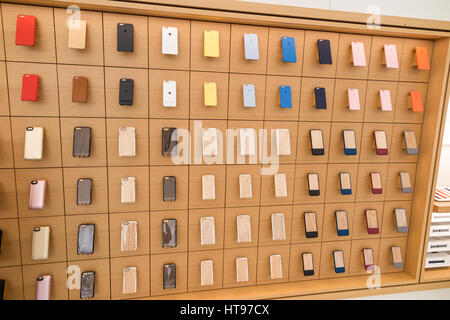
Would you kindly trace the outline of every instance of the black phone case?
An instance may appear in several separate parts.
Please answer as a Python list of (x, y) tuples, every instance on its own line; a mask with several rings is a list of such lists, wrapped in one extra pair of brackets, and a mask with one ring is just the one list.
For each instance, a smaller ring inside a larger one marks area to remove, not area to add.
[(73, 142), (73, 157), (89, 157), (90, 155), (91, 143), (91, 128), (89, 127), (75, 127), (74, 129)]
[[(317, 238), (318, 236), (318, 232), (316, 231), (308, 232), (306, 228), (306, 218), (304, 214), (304, 218), (305, 232), (306, 238)], [(317, 220), (317, 215), (316, 218)]]
[(89, 271), (87, 272), (83, 272), (81, 275), (81, 283), (80, 298), (83, 299), (90, 299), (94, 297), (95, 289), (95, 272), (93, 271)]
[(326, 64), (331, 65), (332, 63), (332, 58), (331, 54), (330, 41), (326, 39), (318, 39), (317, 42), (318, 51), (319, 55), (319, 63), (322, 64)]
[[(314, 274), (314, 269), (310, 270), (306, 270), (303, 268), (304, 277), (305, 276), (313, 276)], [(302, 262), (304, 266), (304, 258), (302, 253)], [(312, 257), (313, 261), (313, 265), (314, 264), (314, 260)]]
[(78, 226), (78, 237), (77, 254), (80, 255), (86, 255), (93, 254), (94, 252), (94, 243), (95, 225), (93, 224), (83, 224)]
[(0, 300), (4, 300), (4, 294), (5, 280), (1, 279), (0, 280)]
[(163, 179), (163, 201), (175, 201), (176, 199), (176, 177), (174, 176), (164, 176)]
[(169, 264), (164, 264), (163, 267), (163, 289), (172, 289), (176, 288), (176, 266), (173, 262)]
[(314, 88), (315, 95), (316, 109), (327, 109), (326, 92), (325, 88), (321, 87), (318, 87)]
[[(312, 138), (311, 140), (311, 149), (312, 155), (319, 156), (324, 155), (325, 153), (324, 148), (313, 148), (312, 145)], [(323, 132), (322, 134), (322, 146), (323, 144)]]
[(117, 23), (117, 51), (128, 52), (133, 52), (134, 50), (134, 28), (132, 24), (121, 23)]
[(92, 202), (92, 179), (88, 178), (82, 178), (77, 180), (77, 205), (90, 205)]
[(134, 85), (134, 81), (135, 80), (131, 79), (122, 78), (121, 80), (120, 78), (119, 95), (119, 104), (129, 106), (133, 105), (133, 97)]
[(166, 219), (162, 221), (162, 247), (165, 248), (173, 248), (177, 246), (177, 220), (175, 219)]
[(311, 188), (309, 182), (309, 178), (308, 181), (308, 192), (309, 196), (320, 196), (320, 189), (316, 190), (317, 189), (311, 190)]
[(177, 148), (176, 148), (178, 141), (177, 133), (176, 128), (162, 128), (162, 155), (165, 156), (173, 156), (177, 154)]

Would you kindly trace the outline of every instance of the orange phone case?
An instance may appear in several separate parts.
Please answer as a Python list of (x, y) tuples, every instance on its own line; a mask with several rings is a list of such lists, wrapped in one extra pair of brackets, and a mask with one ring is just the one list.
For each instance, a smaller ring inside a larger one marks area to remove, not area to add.
[(412, 109), (413, 112), (423, 112), (423, 106), (422, 102), (421, 95), (420, 91), (411, 91), (410, 94)]
[(420, 70), (430, 70), (430, 66), (428, 56), (427, 48), (425, 47), (416, 47), (415, 50), (416, 60), (417, 68)]

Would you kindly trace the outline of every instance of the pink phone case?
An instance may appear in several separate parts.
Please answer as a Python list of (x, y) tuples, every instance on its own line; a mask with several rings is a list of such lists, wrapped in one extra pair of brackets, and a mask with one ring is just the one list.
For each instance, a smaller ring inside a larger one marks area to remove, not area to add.
[(390, 91), (388, 90), (380, 90), (380, 95), (381, 107), (382, 111), (392, 111), (392, 105)]
[(29, 210), (30, 209), (43, 209), (45, 205), (46, 180), (33, 180), (30, 184)]
[(46, 275), (42, 276), (41, 276), (36, 279), (36, 296), (35, 300), (50, 300), (51, 275)]
[(390, 68), (397, 69), (399, 68), (397, 52), (396, 45), (394, 44), (385, 44), (384, 46), (385, 60), (386, 64), (386, 68)]
[(353, 64), (355, 66), (360, 66), (364, 67), (367, 65), (366, 62), (365, 52), (364, 47), (364, 43), (362, 42), (353, 42), (352, 40), (351, 47), (352, 48)]
[(358, 89), (353, 89), (349, 88), (348, 90), (349, 108), (351, 110), (360, 110), (360, 106), (359, 91)]

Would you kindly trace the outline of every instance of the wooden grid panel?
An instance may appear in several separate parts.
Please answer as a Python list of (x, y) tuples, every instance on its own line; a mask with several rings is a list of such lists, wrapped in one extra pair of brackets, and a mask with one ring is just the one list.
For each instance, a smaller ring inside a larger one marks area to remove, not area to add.
[[(35, 275), (51, 272), (54, 277), (51, 298), (78, 299), (78, 291), (65, 289), (66, 267), (73, 264), (97, 273), (95, 299), (121, 299), (272, 283), (307, 280), (301, 273), (301, 252), (313, 252), (315, 267), (314, 280), (365, 274), (361, 252), (362, 248), (371, 247), (382, 272), (397, 272), (390, 262), (390, 246), (397, 245), (406, 253), (407, 235), (396, 233), (393, 208), (406, 207), (409, 220), (413, 196), (399, 192), (398, 172), (407, 168), (414, 184), (417, 156), (406, 156), (402, 142), (402, 130), (416, 130), (419, 144), (423, 115), (409, 111), (408, 92), (420, 89), (425, 104), (429, 72), (418, 72), (412, 62), (414, 46), (427, 46), (431, 58), (433, 41), (263, 27), (83, 11), (82, 18), (88, 21), (87, 50), (81, 51), (67, 49), (66, 15), (63, 9), (2, 4), (5, 56), (0, 56), (0, 113), (4, 157), (0, 160), (3, 196), (0, 214), (0, 229), (5, 230), (0, 259), (0, 276), (7, 279), (6, 298), (33, 298)], [(172, 126), (193, 130), (196, 120), (202, 120), (204, 127), (214, 127), (222, 130), (246, 127), (271, 129), (290, 128), (291, 155), (280, 159), (280, 171), (287, 176), (288, 198), (274, 198), (273, 177), (260, 175), (261, 164), (190, 165), (176, 166), (161, 154), (161, 127)], [(44, 160), (37, 162), (23, 161), (24, 129), (27, 125), (45, 127)], [(14, 46), (15, 20), (18, 13), (35, 15), (38, 19), (36, 48)], [(31, 230), (38, 225), (50, 225), (52, 232), (49, 260), (44, 263), (31, 261)], [(73, 126), (90, 126), (93, 130), (93, 153), (87, 159), (73, 158), (71, 153)], [(95, 253), (90, 256), (76, 256), (76, 230), (80, 223), (96, 223)], [(120, 253), (120, 222), (131, 219), (138, 220), (139, 250), (130, 255)], [(129, 159), (118, 158), (117, 131), (120, 126), (134, 126), (136, 130), (137, 157)], [(45, 209), (38, 212), (27, 209), (28, 187), (31, 179), (46, 179), (49, 187)], [(119, 54), (115, 49), (116, 26), (118, 22), (133, 23), (135, 30), (135, 52), (128, 55)], [(31, 104), (20, 100), (21, 73), (35, 73), (40, 75), (39, 102)], [(161, 27), (167, 25), (179, 27), (179, 56), (165, 57), (160, 51)], [(161, 219), (177, 218), (179, 244), (175, 250), (160, 247)], [(90, 207), (75, 206), (76, 180), (81, 177), (93, 177), (94, 202)], [(71, 102), (71, 80), (74, 75), (86, 75), (89, 79), (89, 102), (82, 106)], [(216, 245), (205, 249), (200, 246), (199, 219), (203, 216), (214, 216), (216, 223)], [(131, 206), (118, 202), (121, 176), (137, 176), (137, 202)], [(247, 246), (236, 244), (236, 214), (251, 214), (253, 241)], [(128, 265), (138, 266), (138, 292), (131, 296), (121, 295), (121, 269)], [(203, 57), (203, 30), (220, 30), (220, 58), (213, 59)], [(258, 33), (261, 56), (255, 64), (243, 59), (243, 33)], [(118, 106), (118, 80), (123, 77), (133, 78), (135, 86), (133, 107)], [(287, 239), (280, 242), (271, 240), (270, 215), (276, 212), (285, 213)], [(177, 201), (169, 204), (161, 200), (161, 177), (168, 174), (177, 176)], [(298, 62), (293, 65), (281, 62), (281, 36), (295, 36)], [(355, 157), (342, 156), (341, 129), (355, 129), (359, 154)], [(400, 69), (387, 70), (382, 62), (382, 47), (387, 41), (395, 43), (399, 54)], [(313, 169), (319, 171), (323, 197), (305, 197), (305, 173)], [(162, 80), (177, 80), (177, 108), (162, 108)], [(350, 41), (364, 41), (368, 67), (352, 68), (350, 61)], [(331, 39), (333, 66), (318, 65), (315, 43), (319, 38)], [(242, 173), (251, 173), (255, 189), (252, 201), (240, 200), (238, 193), (237, 176)], [(206, 80), (218, 83), (218, 106), (210, 110), (204, 110), (202, 85)], [(162, 290), (162, 263), (177, 263), (177, 289), (169, 291)], [(376, 128), (387, 132), (390, 155), (385, 157), (374, 156), (372, 133)], [(214, 287), (199, 287), (199, 260), (214, 260)], [(216, 178), (216, 200), (209, 202), (201, 201), (201, 178), (202, 174), (214, 174)], [(302, 218), (305, 211), (316, 211), (318, 218), (319, 238), (306, 240)], [(310, 156), (309, 129), (323, 129), (325, 157)], [(243, 83), (256, 83), (257, 108), (243, 111), (241, 97)], [(341, 238), (336, 235), (334, 211), (343, 209), (349, 212), (350, 236)], [(379, 212), (380, 235), (369, 236), (365, 231), (364, 210), (374, 208)], [(236, 283), (233, 262), (239, 255), (249, 258), (249, 283)], [(340, 171), (351, 171), (354, 194), (348, 198), (339, 194), (337, 176)], [(367, 174), (373, 170), (382, 171), (384, 193), (379, 196), (370, 195)], [(279, 85), (291, 85), (294, 107), (286, 112), (279, 107), (278, 89)], [(390, 88), (394, 111), (380, 114), (376, 93), (382, 88)], [(322, 112), (314, 108), (312, 90), (316, 85), (327, 88), (328, 109)], [(269, 257), (272, 253), (282, 255), (283, 276), (281, 280), (270, 280)], [(361, 111), (347, 111), (346, 88), (359, 88), (361, 100)], [(335, 249), (344, 250), (346, 274), (334, 274), (331, 253)]]

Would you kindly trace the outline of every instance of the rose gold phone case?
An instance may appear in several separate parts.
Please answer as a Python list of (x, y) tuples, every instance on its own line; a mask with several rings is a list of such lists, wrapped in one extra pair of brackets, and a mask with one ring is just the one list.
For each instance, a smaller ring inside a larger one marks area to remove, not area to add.
[(42, 276), (39, 276), (36, 280), (36, 291), (35, 300), (50, 300), (51, 279), (51, 275), (46, 275)]
[(30, 184), (29, 205), (29, 209), (43, 209), (45, 205), (46, 182), (45, 180), (33, 180)]
[(133, 294), (137, 292), (137, 271), (136, 267), (126, 267), (124, 268), (123, 269), (123, 294)]

